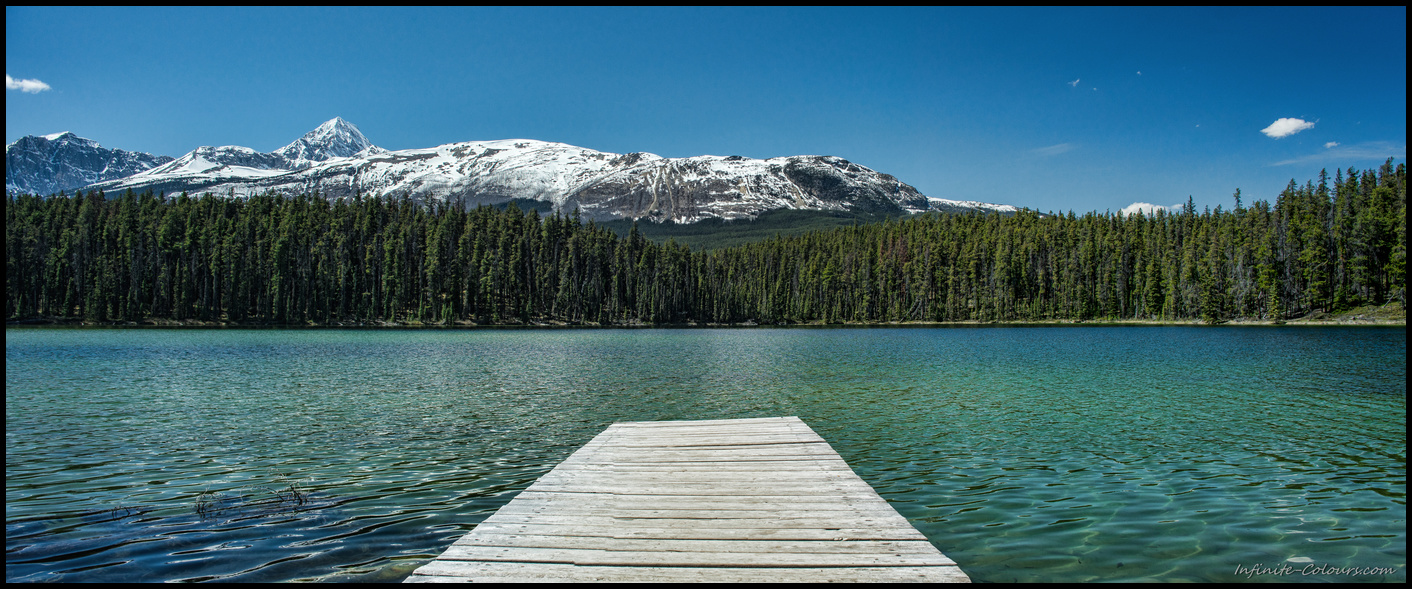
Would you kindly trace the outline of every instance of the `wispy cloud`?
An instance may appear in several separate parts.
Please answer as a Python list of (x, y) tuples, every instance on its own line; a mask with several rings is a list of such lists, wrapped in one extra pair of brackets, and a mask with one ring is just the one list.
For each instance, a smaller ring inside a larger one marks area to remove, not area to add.
[(26, 93), (37, 93), (51, 89), (49, 85), (37, 79), (21, 79), (17, 80), (6, 74), (6, 90), (19, 90)]
[(1076, 87), (1077, 85), (1080, 81), (1080, 79), (1077, 79), (1073, 81), (1068, 83), (1071, 87)]
[(1331, 141), (1324, 144), (1325, 149), (1329, 149), (1337, 146), (1341, 144), (1340, 143), (1332, 141)]
[(1119, 211), (1125, 216), (1130, 216), (1140, 212), (1146, 216), (1153, 216), (1158, 210), (1162, 210), (1173, 213), (1181, 209), (1181, 204), (1168, 206), (1158, 205), (1142, 202), (1135, 202)]
[(1314, 123), (1297, 118), (1280, 118), (1266, 128), (1261, 130), (1261, 132), (1272, 138), (1282, 138), (1314, 127)]
[(1031, 150), (1031, 153), (1043, 157), (1049, 157), (1062, 154), (1077, 148), (1077, 145), (1068, 142)]
[(1331, 142), (1333, 146), (1326, 144), (1323, 151), (1295, 158), (1277, 162), (1270, 165), (1275, 166), (1329, 162), (1341, 165), (1346, 162), (1371, 160), (1380, 161), (1385, 160), (1390, 157), (1406, 159), (1406, 144), (1400, 145), (1384, 141), (1375, 141), (1346, 146)]

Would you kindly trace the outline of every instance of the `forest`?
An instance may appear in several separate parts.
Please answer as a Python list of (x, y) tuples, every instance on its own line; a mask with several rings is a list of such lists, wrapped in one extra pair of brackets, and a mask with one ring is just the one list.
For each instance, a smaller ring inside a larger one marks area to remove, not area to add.
[(700, 252), (671, 240), (661, 244), (647, 239), (634, 227), (621, 236), (578, 215), (486, 206), (471, 208), (391, 198), (329, 199), (269, 194), (245, 199), (140, 194), (8, 195), (6, 209), (7, 317), (10, 322), (45, 320), (103, 323), (167, 321), (235, 325), (500, 325), (527, 324), (615, 325), (1156, 320), (1280, 320), (1406, 299), (1406, 167), (1388, 160), (1376, 170), (1340, 169), (1299, 186), (1293, 179), (1274, 201), (1243, 202), (1237, 189), (1230, 209), (1158, 211), (1154, 215), (1110, 213), (931, 214), (785, 236)]

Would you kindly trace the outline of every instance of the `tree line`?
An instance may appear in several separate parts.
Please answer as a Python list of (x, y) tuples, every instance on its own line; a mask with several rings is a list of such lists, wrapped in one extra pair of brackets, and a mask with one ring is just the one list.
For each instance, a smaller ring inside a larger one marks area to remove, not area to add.
[(654, 244), (633, 228), (624, 237), (579, 216), (501, 208), (416, 203), (405, 198), (326, 198), (269, 194), (243, 199), (140, 194), (9, 195), (6, 208), (7, 316), (10, 320), (53, 318), (106, 322), (165, 320), (274, 325), (416, 323), (429, 324), (760, 324), (918, 321), (1175, 320), (1282, 319), (1406, 299), (1406, 169), (1389, 160), (1376, 170), (1343, 169), (1298, 186), (1293, 180), (1274, 202), (1243, 203), (1238, 189), (1231, 209), (1162, 211), (1151, 214), (937, 214), (774, 238), (720, 250), (694, 251), (673, 241)]

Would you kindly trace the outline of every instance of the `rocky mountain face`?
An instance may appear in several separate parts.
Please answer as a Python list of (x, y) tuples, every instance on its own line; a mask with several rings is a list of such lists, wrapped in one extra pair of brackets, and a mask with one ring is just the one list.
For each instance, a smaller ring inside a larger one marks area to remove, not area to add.
[(288, 169), (300, 170), (334, 158), (351, 157), (371, 148), (381, 152), (352, 124), (336, 116), (292, 143), (274, 152), (286, 161)]
[(431, 148), (390, 151), (373, 146), (351, 123), (335, 118), (284, 148), (266, 154), (242, 147), (202, 147), (175, 160), (131, 176), (91, 185), (110, 193), (132, 189), (136, 191), (211, 193), (222, 196), (245, 197), (270, 191), (317, 194), (327, 198), (405, 196), (421, 202), (496, 204), (515, 199), (546, 201), (565, 214), (578, 208), (583, 217), (596, 220), (629, 218), (688, 223), (707, 218), (750, 219), (763, 212), (782, 208), (889, 213), (968, 210), (1015, 211), (1011, 206), (929, 198), (894, 177), (833, 156), (790, 156), (762, 160), (735, 156), (662, 157), (648, 153), (612, 154), (559, 143), (523, 140), (454, 143)]
[(126, 177), (171, 161), (171, 157), (101, 147), (97, 142), (65, 132), (43, 136), (26, 136), (6, 146), (6, 160), (5, 169), (7, 193), (53, 194), (62, 191), (71, 191), (96, 183)]

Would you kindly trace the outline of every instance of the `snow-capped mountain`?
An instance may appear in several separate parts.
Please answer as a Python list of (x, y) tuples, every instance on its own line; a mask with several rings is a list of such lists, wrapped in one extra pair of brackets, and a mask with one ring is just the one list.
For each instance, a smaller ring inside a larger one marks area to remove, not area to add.
[(308, 168), (315, 164), (334, 158), (351, 157), (374, 146), (355, 126), (339, 117), (335, 117), (292, 143), (274, 152), (287, 160), (290, 169), (296, 170)]
[(325, 197), (406, 195), (416, 200), (495, 204), (514, 199), (546, 201), (565, 213), (578, 209), (584, 217), (597, 220), (628, 218), (688, 223), (707, 218), (742, 219), (780, 208), (880, 212), (983, 210), (1015, 212), (1012, 206), (928, 198), (891, 175), (879, 173), (841, 158), (826, 156), (790, 156), (762, 160), (735, 156), (662, 157), (647, 153), (613, 154), (564, 144), (530, 140), (507, 140), (455, 143), (431, 148), (389, 151), (374, 146), (351, 124), (337, 118), (283, 148), (267, 154), (240, 147), (203, 147), (166, 164), (126, 178), (92, 185), (111, 193), (121, 190), (204, 193), (244, 197), (269, 191), (318, 194)]
[(82, 138), (68, 131), (44, 136), (25, 136), (6, 146), (6, 161), (5, 168), (7, 193), (53, 194), (62, 191), (70, 191), (95, 183), (120, 178), (150, 169), (174, 159), (170, 157), (101, 147), (96, 141)]
[(366, 150), (371, 154), (386, 151), (373, 146), (353, 124), (335, 117), (287, 146), (265, 154), (243, 146), (203, 146), (163, 165), (152, 168), (130, 182), (122, 184), (123, 189), (135, 185), (147, 186), (153, 182), (197, 185), (210, 182), (245, 181), (307, 169), (329, 160), (354, 156)]

